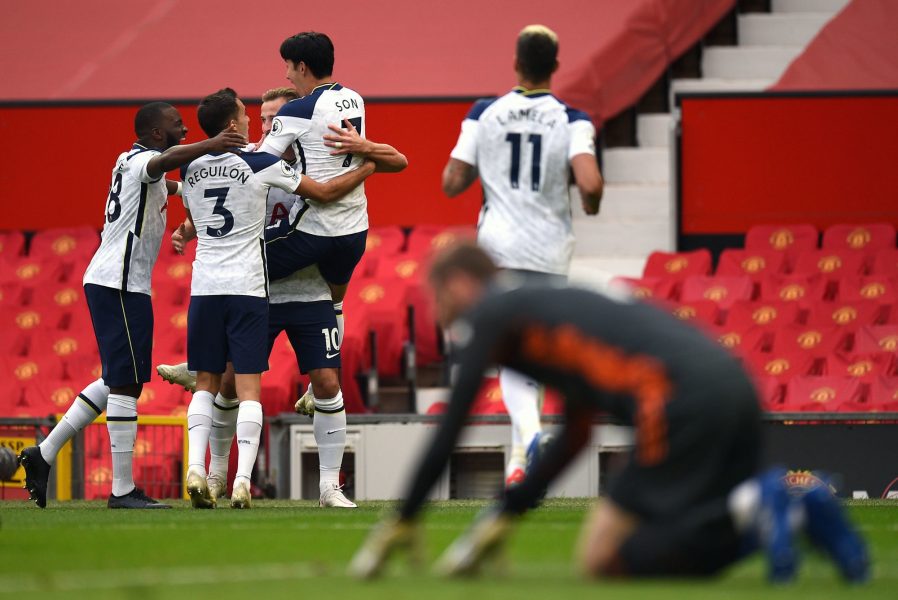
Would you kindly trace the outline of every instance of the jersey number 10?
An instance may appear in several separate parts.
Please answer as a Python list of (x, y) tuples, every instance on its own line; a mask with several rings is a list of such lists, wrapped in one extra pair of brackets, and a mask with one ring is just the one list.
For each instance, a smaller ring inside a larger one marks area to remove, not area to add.
[[(513, 189), (519, 189), (522, 136), (524, 134), (516, 133), (508, 133), (506, 139), (511, 145), (511, 157), (510, 182)], [(531, 175), (531, 187), (532, 191), (538, 192), (540, 188), (541, 144), (541, 134), (529, 134), (527, 140), (532, 146)]]

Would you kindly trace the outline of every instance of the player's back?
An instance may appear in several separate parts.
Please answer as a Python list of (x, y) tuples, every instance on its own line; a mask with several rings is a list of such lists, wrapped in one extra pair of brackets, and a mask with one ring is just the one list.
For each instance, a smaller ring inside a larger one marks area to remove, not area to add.
[(547, 92), (527, 92), (517, 89), (499, 98), (477, 102), (467, 119), (476, 121), (476, 164), (484, 190), (485, 201), (480, 215), (478, 241), (494, 256), (499, 266), (566, 275), (573, 250), (573, 237), (569, 189), (572, 141), (579, 136), (592, 142), (593, 128), (585, 114), (569, 108)]
[[(357, 156), (332, 156), (332, 148), (324, 145), (323, 136), (330, 133), (329, 123), (345, 128), (344, 119), (349, 120), (361, 136), (365, 136), (366, 127), (364, 101), (358, 93), (337, 83), (320, 85), (307, 96), (290, 101), (281, 108), (272, 123), (272, 129), (260, 150), (280, 156), (287, 147), (293, 144), (302, 173), (319, 182), (326, 182), (360, 166), (363, 159)], [(348, 235), (368, 229), (367, 204), (363, 183), (356, 188), (338, 202), (324, 203), (308, 200), (309, 208), (298, 224), (298, 229), (312, 234), (326, 236)]]
[(167, 194), (164, 177), (152, 178), (147, 174), (147, 163), (161, 152), (135, 143), (129, 151), (120, 154), (112, 171), (112, 178), (107, 201), (101, 243), (84, 275), (84, 284), (94, 284), (132, 292), (150, 294), (152, 268), (157, 258), (166, 222)]
[(264, 229), (266, 213), (266, 197), (268, 189), (274, 181), (281, 181), (294, 188), (299, 185), (299, 178), (293, 169), (272, 155), (263, 153), (205, 155), (188, 165), (182, 172), (185, 204), (190, 211), (197, 233), (197, 249), (190, 295), (230, 295), (267, 296), (267, 279), (265, 267)]

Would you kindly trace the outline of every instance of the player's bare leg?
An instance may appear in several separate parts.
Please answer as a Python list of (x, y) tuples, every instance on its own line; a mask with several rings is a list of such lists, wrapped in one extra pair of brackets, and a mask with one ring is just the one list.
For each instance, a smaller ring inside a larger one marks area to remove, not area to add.
[(251, 508), (251, 477), (253, 467), (256, 461), (263, 423), (263, 416), (262, 407), (259, 401), (261, 394), (261, 373), (246, 374), (236, 373), (235, 378), (236, 393), (239, 400), (236, 428), (238, 451), (238, 465), (233, 487), (231, 499), (231, 507), (240, 509)]
[(215, 508), (215, 500), (210, 494), (206, 478), (206, 470), (205, 457), (211, 433), (213, 416), (213, 402), (220, 388), (222, 375), (203, 371), (197, 371), (197, 389), (188, 407), (187, 419), (188, 423), (188, 469), (186, 485), (192, 506), (196, 508)]
[(337, 323), (338, 333), (338, 344), (342, 346), (344, 334), (344, 324), (343, 303), (348, 287), (348, 283), (344, 284), (335, 284), (327, 282), (330, 289)]
[(623, 544), (636, 530), (639, 525), (639, 519), (631, 513), (621, 508), (609, 500), (603, 500), (593, 509), (584, 526), (578, 548), (578, 563), (582, 572), (589, 577), (597, 577), (610, 574), (618, 574), (619, 565), (616, 564), (619, 549)]

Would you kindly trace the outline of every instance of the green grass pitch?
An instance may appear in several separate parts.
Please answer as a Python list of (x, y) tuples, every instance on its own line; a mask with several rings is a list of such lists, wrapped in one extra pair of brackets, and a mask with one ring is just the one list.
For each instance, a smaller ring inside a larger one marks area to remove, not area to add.
[[(578, 578), (571, 563), (580, 523), (592, 502), (585, 500), (553, 500), (526, 518), (510, 542), (504, 569), (494, 565), (476, 580), (448, 581), (411, 567), (402, 558), (392, 561), (388, 575), (376, 582), (357, 582), (345, 576), (346, 565), (370, 528), (390, 505), (383, 503), (362, 503), (358, 510), (323, 510), (308, 502), (261, 501), (249, 512), (220, 508), (213, 511), (193, 511), (181, 500), (171, 511), (110, 511), (100, 503), (53, 503), (43, 511), (26, 502), (0, 503), (0, 597), (181, 598), (246, 598), (299, 597), (311, 599), (337, 597), (343, 600), (376, 600), (382, 598), (558, 600), (580, 598), (710, 599), (808, 596), (816, 599), (846, 597), (895, 598), (898, 587), (898, 503), (885, 501), (853, 502), (849, 510), (871, 544), (875, 564), (873, 581), (858, 589), (843, 585), (828, 562), (812, 552), (806, 551), (798, 583), (776, 589), (765, 584), (759, 556), (736, 566), (721, 577), (707, 582), (664, 580), (622, 583), (591, 583)], [(432, 505), (425, 520), (428, 557), (431, 561), (460, 533), (484, 504), (480, 502), (451, 501)]]

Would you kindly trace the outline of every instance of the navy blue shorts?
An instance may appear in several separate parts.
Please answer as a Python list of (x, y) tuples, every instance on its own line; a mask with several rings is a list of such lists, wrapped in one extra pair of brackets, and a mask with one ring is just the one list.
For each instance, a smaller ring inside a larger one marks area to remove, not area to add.
[(187, 349), (189, 370), (223, 373), (229, 360), (233, 363), (235, 373), (242, 374), (261, 373), (268, 370), (266, 347), (266, 337), (268, 318), (268, 298), (234, 295), (211, 295), (207, 296), (191, 296), (188, 315)]
[(149, 382), (151, 377), (153, 329), (154, 321), (151, 298), (148, 294), (129, 292), (93, 284), (85, 284), (85, 296), (90, 313), (101, 359), (103, 380), (106, 386), (119, 387)]
[(331, 301), (316, 302), (297, 302), (270, 304), (269, 311), (268, 346), (270, 353), (276, 339), (281, 332), (285, 332), (294, 350), (300, 372), (304, 374), (312, 370), (326, 368), (341, 368), (336, 319)]
[(343, 285), (348, 283), (356, 266), (363, 256), (366, 245), (367, 231), (341, 236), (332, 237), (315, 235), (294, 229), (287, 219), (282, 219), (279, 225), (265, 228), (267, 267), (269, 280), (276, 280), (286, 277), (299, 270), (317, 264), (319, 271), (326, 282), (336, 285)]

